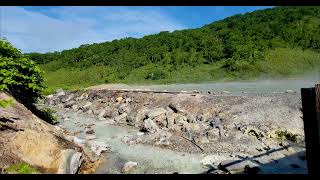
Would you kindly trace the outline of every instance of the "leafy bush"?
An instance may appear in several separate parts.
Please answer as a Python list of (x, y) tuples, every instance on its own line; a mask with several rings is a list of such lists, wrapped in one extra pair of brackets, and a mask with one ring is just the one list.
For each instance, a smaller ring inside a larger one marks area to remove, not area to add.
[[(0, 42), (0, 89), (8, 92), (16, 99), (23, 104), (36, 115), (40, 118), (50, 123), (55, 123), (57, 122), (56, 118), (52, 115), (52, 111), (45, 109), (40, 111), (35, 105), (38, 99), (42, 97), (42, 92), (45, 88), (42, 84), (44, 80), (43, 77), (43, 73), (37, 65), (26, 56), (22, 55), (20, 51), (12, 46), (7, 40), (1, 39)], [(1, 102), (1, 106), (5, 107), (11, 103), (9, 102)]]
[(40, 96), (41, 98), (41, 92), (44, 88), (42, 85), (43, 80), (42, 76), (42, 72), (39, 67), (36, 66), (34, 62), (22, 55), (20, 51), (12, 46), (8, 41), (4, 40), (0, 40), (0, 90), (4, 90), (9, 92), (11, 94), (19, 101), (26, 105), (34, 104)]

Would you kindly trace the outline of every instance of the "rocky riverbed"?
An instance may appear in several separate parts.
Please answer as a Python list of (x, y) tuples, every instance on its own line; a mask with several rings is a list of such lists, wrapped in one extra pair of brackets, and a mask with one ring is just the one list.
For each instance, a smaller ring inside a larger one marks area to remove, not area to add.
[(60, 118), (59, 126), (81, 139), (88, 141), (92, 140), (108, 144), (111, 150), (104, 162), (97, 168), (96, 173), (211, 173), (215, 174), (226, 173), (307, 173), (305, 156), (303, 123), (300, 110), (301, 103), (300, 94), (292, 91), (280, 93), (248, 93), (234, 94), (226, 91), (220, 92), (163, 92), (97, 89), (88, 89), (77, 91), (58, 91), (54, 94), (47, 97), (44, 105), (54, 108)]

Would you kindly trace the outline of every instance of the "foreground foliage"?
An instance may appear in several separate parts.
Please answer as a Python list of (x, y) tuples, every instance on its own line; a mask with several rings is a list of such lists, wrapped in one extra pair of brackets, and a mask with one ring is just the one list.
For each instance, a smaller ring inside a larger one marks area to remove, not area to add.
[[(39, 110), (35, 105), (39, 98), (43, 98), (42, 93), (45, 88), (43, 84), (44, 80), (43, 77), (43, 73), (37, 65), (31, 60), (26, 56), (22, 54), (19, 50), (14, 47), (7, 41), (3, 39), (0, 39), (0, 91), (6, 91), (10, 93), (14, 98), (23, 104), (35, 114), (42, 119), (50, 123), (56, 123), (56, 120), (53, 116), (51, 111), (45, 110)], [(12, 101), (0, 100), (0, 107), (5, 108), (10, 105), (12, 105)]]
[(45, 88), (42, 84), (43, 80), (42, 76), (42, 72), (38, 66), (32, 61), (23, 55), (22, 55), (20, 51), (12, 46), (8, 41), (4, 40), (0, 40), (0, 90), (4, 90), (9, 92), (11, 94), (18, 100), (27, 105), (35, 103), (40, 96), (41, 98), (41, 91)]

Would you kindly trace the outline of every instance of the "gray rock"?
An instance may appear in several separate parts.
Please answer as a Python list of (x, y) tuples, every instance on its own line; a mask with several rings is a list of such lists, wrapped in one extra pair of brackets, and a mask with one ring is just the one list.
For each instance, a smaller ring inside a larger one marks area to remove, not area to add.
[(199, 132), (201, 129), (199, 124), (197, 123), (185, 123), (184, 126), (184, 131), (188, 132), (193, 134)]
[(125, 103), (131, 103), (132, 101), (132, 99), (130, 98), (126, 98), (125, 101)]
[(218, 140), (220, 136), (220, 130), (218, 128), (214, 128), (210, 130), (205, 134), (207, 134), (207, 138), (210, 140)]
[(144, 135), (144, 132), (137, 132), (137, 135), (140, 136)]
[(94, 134), (94, 130), (92, 129), (88, 129), (88, 130), (84, 132), (87, 134)]
[(222, 122), (220, 118), (219, 117), (215, 117), (213, 118), (209, 118), (208, 120), (211, 127), (215, 127), (214, 128), (219, 126), (222, 125)]
[(174, 124), (176, 124), (180, 125), (185, 124), (183, 123), (187, 121), (187, 118), (184, 116), (180, 114), (178, 115), (174, 118)]
[(77, 110), (79, 108), (78, 105), (73, 104), (71, 107), (72, 109)]
[(61, 163), (60, 161), (59, 167), (57, 173), (58, 174), (75, 174), (79, 168), (83, 160), (82, 155), (83, 154), (72, 149), (66, 149), (61, 152), (62, 156)]
[(122, 169), (122, 173), (127, 173), (131, 171), (135, 168), (137, 167), (138, 163), (137, 162), (133, 162), (129, 161), (130, 162), (125, 163)]
[(88, 98), (88, 94), (87, 93), (83, 93), (80, 97), (76, 97), (75, 100), (79, 100), (86, 99)]
[(88, 135), (84, 138), (89, 141), (90, 140), (92, 140), (98, 138), (94, 135)]
[(82, 108), (83, 109), (85, 109), (91, 106), (93, 104), (91, 102), (87, 102)]
[(177, 103), (171, 103), (167, 106), (175, 112), (175, 113), (182, 112), (181, 106)]
[(143, 120), (147, 118), (147, 113), (150, 111), (148, 109), (144, 108), (140, 109), (139, 109), (136, 115), (135, 119), (135, 123), (139, 123), (143, 121)]
[(148, 118), (149, 119), (144, 120), (143, 127), (143, 129), (151, 133), (154, 133), (158, 131), (159, 129), (159, 128), (156, 124), (152, 119)]
[(167, 127), (167, 123), (166, 114), (161, 114), (161, 115), (154, 117), (153, 120), (158, 126), (158, 127), (163, 128)]
[(230, 94), (232, 92), (226, 91), (222, 91), (222, 93), (226, 94)]
[(117, 110), (108, 108), (105, 108), (106, 112), (104, 116), (110, 118), (114, 117), (118, 115), (119, 115)]
[(70, 95), (63, 98), (61, 100), (62, 103), (65, 103), (71, 100), (74, 96), (74, 94), (70, 94)]
[(55, 96), (61, 96), (65, 95), (65, 91), (64, 93), (63, 89), (60, 88), (55, 91)]
[(224, 161), (219, 164), (219, 168), (224, 171), (232, 173), (243, 172), (245, 171), (245, 168), (246, 166), (251, 168), (259, 166), (259, 164), (253, 162), (248, 160), (236, 159), (238, 160), (228, 160)]
[(196, 138), (196, 143), (205, 144), (209, 143), (210, 142), (207, 137), (203, 136), (199, 136), (201, 137)]
[(147, 113), (148, 118), (151, 118), (152, 119), (158, 116), (166, 113), (166, 110), (163, 108), (156, 108), (151, 110), (150, 110), (148, 114)]
[(51, 94), (45, 97), (48, 99), (50, 99), (54, 97), (54, 96), (55, 95)]
[(67, 101), (64, 106), (66, 108), (72, 108), (73, 104), (74, 106), (75, 101)]
[(110, 149), (110, 146), (107, 144), (103, 142), (97, 141), (89, 141), (85, 144), (88, 146), (89, 146), (92, 151), (98, 156), (100, 156), (101, 153), (107, 151), (111, 150)]
[(98, 112), (98, 117), (104, 117), (106, 113), (106, 110), (102, 109)]
[(189, 123), (193, 123), (196, 122), (196, 117), (190, 113), (185, 113), (185, 117), (187, 118), (187, 122)]
[(124, 138), (123, 136), (121, 140), (125, 143), (129, 143), (129, 141), (131, 141), (133, 137), (132, 135), (125, 135)]
[(287, 90), (284, 92), (289, 93), (294, 93), (294, 91), (292, 90)]
[(126, 122), (127, 118), (127, 113), (124, 113), (115, 117), (114, 118), (115, 121), (118, 122), (122, 122), (120, 123)]
[(174, 124), (174, 118), (175, 118), (173, 113), (167, 113), (166, 116), (167, 124), (167, 128), (172, 128)]
[(88, 114), (93, 114), (93, 110), (89, 109), (86, 111), (84, 111)]
[(163, 145), (167, 146), (170, 145), (170, 141), (169, 140), (172, 135), (171, 133), (164, 131), (163, 131), (159, 133), (159, 141), (155, 143), (157, 144), (155, 145)]
[(118, 112), (120, 114), (125, 113), (129, 113), (130, 111), (130, 109), (128, 105), (127, 104), (123, 104), (119, 107)]
[(217, 169), (213, 169), (215, 170), (210, 170), (206, 173), (209, 174), (229, 174), (227, 172)]

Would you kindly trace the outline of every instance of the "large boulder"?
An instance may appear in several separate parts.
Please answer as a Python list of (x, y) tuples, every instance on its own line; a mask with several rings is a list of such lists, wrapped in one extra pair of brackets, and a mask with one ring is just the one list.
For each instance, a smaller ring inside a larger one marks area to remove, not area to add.
[(127, 113), (123, 113), (119, 115), (115, 117), (114, 116), (114, 121), (117, 122), (121, 123), (125, 123), (127, 119)]
[[(76, 173), (82, 161), (82, 157), (81, 146), (83, 146), (83, 141), (70, 136), (66, 136), (62, 130), (47, 123), (36, 116), (30, 111), (16, 100), (13, 100), (14, 104), (5, 108), (0, 108), (0, 129), (1, 127), (0, 136), (0, 168), (5, 168), (9, 166), (14, 162), (23, 162), (29, 164), (30, 166), (37, 167), (43, 173)], [(0, 100), (6, 100), (13, 99), (10, 95), (4, 92), (0, 92)]]
[(157, 116), (153, 118), (153, 120), (158, 126), (158, 127), (162, 128), (166, 128), (167, 126), (167, 118), (165, 113), (162, 114)]
[(124, 104), (120, 105), (120, 107), (118, 108), (118, 112), (119, 114), (126, 113), (128, 113), (126, 114), (130, 113), (130, 109), (131, 110), (128, 104)]
[(144, 120), (143, 126), (143, 130), (144, 130), (150, 133), (154, 133), (158, 131), (159, 129), (159, 127), (157, 125), (152, 119), (148, 118), (149, 119)]
[(147, 108), (142, 108), (138, 110), (136, 115), (135, 118), (135, 123), (139, 123), (144, 121), (148, 116), (147, 115), (149, 111)]
[(169, 113), (166, 113), (166, 118), (167, 124), (166, 122), (167, 126), (166, 127), (170, 129), (173, 127), (174, 123), (175, 116), (176, 114), (171, 112), (167, 112)]
[(162, 108), (155, 108), (153, 109), (152, 109), (148, 112), (147, 117), (152, 119), (156, 117), (166, 113), (166, 109)]
[(133, 162), (129, 161), (130, 162), (125, 163), (122, 169), (122, 173), (128, 173), (133, 170), (133, 169), (137, 167), (138, 163), (137, 162)]
[(220, 130), (217, 128), (212, 128), (214, 129), (210, 129), (209, 132), (208, 130), (206, 134), (208, 139), (210, 140), (214, 140), (214, 141), (219, 139), (220, 137)]
[(174, 119), (174, 124), (181, 125), (182, 125), (187, 122), (187, 118), (184, 116), (180, 114), (177, 114)]
[(78, 170), (83, 160), (82, 155), (83, 154), (72, 149), (66, 149), (61, 152), (62, 155), (60, 160), (60, 164), (58, 169), (57, 174), (75, 174)]
[(201, 131), (200, 125), (197, 123), (185, 123), (184, 126), (184, 130), (187, 132), (194, 134), (195, 133), (199, 133), (197, 132)]

